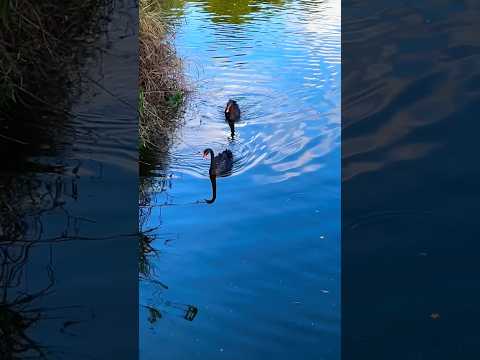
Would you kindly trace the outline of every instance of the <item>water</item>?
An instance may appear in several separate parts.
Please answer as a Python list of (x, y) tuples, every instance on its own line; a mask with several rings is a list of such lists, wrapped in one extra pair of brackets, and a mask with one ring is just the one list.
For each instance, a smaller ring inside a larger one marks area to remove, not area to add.
[(479, 73), (478, 51), (480, 44), (478, 29), (479, 2), (470, 1), (383, 2), (379, 1), (362, 2), (345, 0), (342, 15), (342, 91), (342, 257), (342, 356), (347, 359), (478, 359), (480, 335), (478, 330), (480, 293), (478, 289), (479, 268), (478, 181), (480, 175), (475, 145), (478, 141), (478, 79)]
[[(133, 359), (137, 354), (137, 265), (138, 173), (137, 150), (138, 136), (136, 102), (138, 94), (136, 90), (138, 61), (136, 25), (137, 13), (135, 1), (119, 1), (106, 12), (110, 19), (95, 42), (91, 43), (80, 68), (68, 69), (79, 73), (81, 82), (69, 88), (56, 89), (63, 102), (59, 113), (31, 111), (23, 121), (15, 119), (7, 134), (28, 144), (26, 145), (2, 139), (1, 205), (2, 217), (0, 232), (2, 303), (2, 331), (6, 328), (5, 313), (11, 314), (8, 330), (9, 339), (1, 338), (2, 358), (95, 359)], [(9, 351), (6, 344), (13, 339)]]
[[(151, 229), (156, 238), (152, 244), (159, 253), (148, 256), (154, 279), (166, 286), (146, 280), (140, 283), (140, 344), (142, 360), (159, 358), (176, 359), (339, 359), (340, 282), (340, 1), (236, 1), (232, 4), (216, 1), (177, 1), (171, 3), (170, 14), (177, 22), (175, 43), (180, 56), (185, 60), (190, 80), (195, 90), (188, 100), (174, 144), (155, 169), (153, 178), (143, 179), (143, 188), (153, 204), (148, 215), (142, 218), (143, 229)], [(217, 153), (228, 148), (235, 154), (231, 176), (217, 178), (217, 199), (212, 205), (202, 202), (212, 196), (208, 174), (209, 162), (198, 153), (208, 147)], [(233, 136), (224, 119), (223, 108), (230, 97), (240, 104), (242, 116)], [(184, 318), (191, 308), (199, 311), (190, 322)], [(157, 309), (162, 318), (152, 317), (152, 309)]]

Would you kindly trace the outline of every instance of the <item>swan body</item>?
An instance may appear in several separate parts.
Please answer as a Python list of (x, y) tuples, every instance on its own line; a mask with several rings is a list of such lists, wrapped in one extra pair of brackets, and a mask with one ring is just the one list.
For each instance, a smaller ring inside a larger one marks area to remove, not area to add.
[(225, 110), (225, 117), (228, 122), (235, 122), (239, 120), (241, 114), (240, 109), (236, 101), (230, 99), (227, 103)]
[(223, 176), (229, 175), (232, 169), (233, 165), (233, 153), (227, 149), (220, 153), (215, 156), (213, 150), (208, 148), (203, 151), (203, 155), (205, 158), (210, 155), (211, 160), (210, 161), (210, 166), (209, 173), (210, 177)]

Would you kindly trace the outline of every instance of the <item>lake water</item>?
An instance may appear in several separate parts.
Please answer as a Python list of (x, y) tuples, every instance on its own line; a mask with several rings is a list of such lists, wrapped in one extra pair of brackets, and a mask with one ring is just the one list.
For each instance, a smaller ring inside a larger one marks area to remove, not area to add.
[[(293, 359), (339, 359), (340, 348), (340, 0), (325, 1), (174, 1), (168, 10), (177, 25), (175, 43), (179, 55), (185, 62), (189, 80), (194, 91), (187, 101), (178, 133), (168, 154), (163, 154), (151, 177), (142, 179), (143, 189), (151, 204), (141, 226), (155, 239), (147, 259), (151, 275), (140, 283), (140, 359)], [(212, 205), (204, 203), (212, 195), (208, 174), (209, 162), (198, 153), (208, 147), (216, 153), (230, 148), (235, 158), (231, 175), (217, 179), (217, 199)], [(234, 137), (225, 121), (223, 111), (228, 98), (236, 99), (242, 111), (241, 120), (236, 124)]]
[(480, 38), (477, 34), (480, 3), (476, 1), (447, 1), (397, 2), (344, 0), (342, 12), (342, 325), (342, 358), (347, 359), (480, 359), (479, 304), (480, 300), (478, 255), (480, 250), (478, 183), (480, 172), (475, 145), (478, 141)]

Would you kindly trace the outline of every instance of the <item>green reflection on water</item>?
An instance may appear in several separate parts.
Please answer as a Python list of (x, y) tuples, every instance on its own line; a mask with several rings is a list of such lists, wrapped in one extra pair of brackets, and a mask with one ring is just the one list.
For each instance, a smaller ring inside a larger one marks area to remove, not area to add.
[(270, 10), (274, 7), (281, 7), (288, 1), (284, 0), (236, 0), (232, 1), (218, 0), (192, 0), (188, 1), (182, 0), (168, 0), (162, 2), (160, 6), (162, 10), (176, 16), (182, 16), (184, 13), (184, 7), (187, 2), (196, 3), (200, 5), (205, 12), (211, 14), (211, 19), (213, 22), (220, 23), (242, 24), (254, 19), (251, 15), (262, 11), (266, 14), (271, 13)]

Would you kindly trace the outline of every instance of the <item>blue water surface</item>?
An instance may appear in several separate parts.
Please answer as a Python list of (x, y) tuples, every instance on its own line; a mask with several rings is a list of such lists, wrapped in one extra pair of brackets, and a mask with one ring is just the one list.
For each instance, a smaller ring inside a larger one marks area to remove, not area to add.
[[(184, 63), (193, 92), (188, 98), (178, 131), (165, 161), (158, 164), (152, 178), (143, 179), (146, 194), (152, 199), (149, 214), (142, 224), (144, 230), (155, 228), (154, 252), (148, 257), (155, 281), (142, 281), (140, 285), (140, 339), (141, 359), (293, 359), (339, 359), (340, 304), (340, 0), (329, 1), (235, 1), (230, 3), (215, 1), (177, 1), (172, 3), (169, 12), (176, 23), (175, 46)], [(202, 200), (210, 198), (209, 162), (198, 153), (208, 147), (216, 153), (229, 148), (234, 154), (232, 175), (217, 179), (217, 199), (212, 205), (205, 204)], [(223, 110), (228, 98), (236, 99), (243, 113), (233, 136), (224, 119)], [(184, 318), (193, 309), (198, 311), (191, 322)]]

